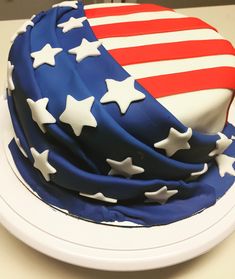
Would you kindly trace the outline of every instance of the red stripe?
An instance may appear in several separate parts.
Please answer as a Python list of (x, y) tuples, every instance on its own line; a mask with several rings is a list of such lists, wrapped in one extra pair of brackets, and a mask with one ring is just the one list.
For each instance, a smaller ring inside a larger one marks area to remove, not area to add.
[(152, 4), (141, 4), (139, 5), (122, 6), (112, 7), (97, 8), (89, 9), (85, 10), (86, 17), (89, 18), (95, 18), (109, 16), (125, 15), (133, 13), (142, 12), (148, 12), (161, 11), (165, 11), (169, 10), (173, 11), (172, 9), (156, 5)]
[(235, 51), (232, 45), (227, 41), (222, 39), (220, 40), (206, 40), (190, 41), (149, 45), (119, 49), (110, 50), (109, 52), (113, 57), (115, 59), (123, 66), (133, 64), (135, 64), (156, 61), (177, 59), (190, 58), (204, 56), (224, 54), (228, 54), (235, 55)]
[(149, 34), (178, 31), (187, 30), (207, 28), (212, 29), (216, 31), (213, 27), (197, 18), (188, 17), (188, 18), (159, 19), (134, 22), (129, 22), (112, 24), (102, 25), (92, 27), (96, 37), (101, 38), (118, 37), (127, 36), (131, 36)]
[(235, 90), (235, 68), (229, 67), (217, 67), (219, 68), (206, 69), (187, 72), (181, 73), (171, 74), (139, 79), (137, 80), (153, 97), (158, 98), (176, 94), (184, 93), (194, 91), (209, 89), (223, 88)]

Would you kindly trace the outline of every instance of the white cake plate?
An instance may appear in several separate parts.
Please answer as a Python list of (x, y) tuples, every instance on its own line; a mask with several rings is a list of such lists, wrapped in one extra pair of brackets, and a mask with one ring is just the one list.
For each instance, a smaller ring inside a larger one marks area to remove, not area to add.
[(129, 271), (144, 270), (168, 266), (188, 260), (206, 252), (227, 237), (235, 228), (235, 185), (213, 206), (189, 218), (167, 225), (148, 228), (138, 227), (133, 228), (112, 226), (104, 224), (97, 224), (72, 217), (47, 205), (25, 187), (15, 174), (8, 162), (9, 158), (5, 151), (4, 134), (7, 130), (7, 139), (12, 132), (6, 101), (1, 96), (0, 105), (0, 180), (0, 222), (15, 236), (30, 246), (39, 251), (54, 258), (73, 264), (85, 267), (113, 271)]

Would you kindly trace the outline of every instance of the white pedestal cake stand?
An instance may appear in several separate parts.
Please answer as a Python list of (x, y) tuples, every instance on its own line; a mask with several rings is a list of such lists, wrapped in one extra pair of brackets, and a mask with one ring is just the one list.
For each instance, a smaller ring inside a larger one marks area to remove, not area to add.
[(15, 236), (30, 246), (43, 253), (60, 260), (80, 266), (104, 270), (125, 271), (144, 270), (168, 266), (188, 260), (206, 252), (227, 237), (235, 228), (235, 185), (213, 206), (191, 217), (169, 225), (148, 228), (140, 227), (119, 227), (102, 224), (97, 224), (71, 217), (47, 205), (25, 187), (16, 174), (16, 170), (10, 166), (8, 160), (11, 160), (10, 153), (7, 149), (7, 144), (13, 135), (6, 101), (1, 96), (0, 105), (0, 191), (0, 222)]

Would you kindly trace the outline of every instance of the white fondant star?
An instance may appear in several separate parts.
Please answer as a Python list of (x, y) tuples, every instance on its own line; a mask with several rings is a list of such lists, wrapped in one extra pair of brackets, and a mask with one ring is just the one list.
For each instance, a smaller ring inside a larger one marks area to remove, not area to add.
[(55, 3), (52, 7), (54, 8), (59, 7), (70, 7), (76, 9), (79, 7), (77, 5), (78, 1), (63, 1), (63, 2), (56, 4)]
[(8, 62), (7, 75), (8, 89), (11, 91), (15, 90), (15, 86), (13, 80), (12, 74), (14, 69), (14, 64), (13, 66), (9, 60)]
[(182, 133), (173, 128), (171, 128), (169, 134), (167, 138), (154, 144), (155, 149), (156, 148), (165, 149), (167, 156), (169, 156), (169, 157), (173, 155), (179, 150), (186, 149), (190, 149), (190, 145), (188, 142), (192, 135), (192, 129), (190, 128), (188, 128), (186, 132)]
[(35, 14), (31, 16), (30, 20), (32, 21), (36, 16)]
[(220, 139), (216, 141), (216, 148), (208, 154), (210, 155), (208, 156), (212, 156), (211, 157), (222, 153), (227, 149), (232, 142), (232, 139), (227, 138), (227, 136), (219, 132), (218, 134), (220, 137)]
[(62, 28), (63, 28), (63, 33), (65, 33), (75, 28), (78, 28), (83, 27), (83, 23), (86, 19), (86, 17), (77, 18), (71, 17), (68, 21), (58, 24), (57, 27)]
[(127, 178), (131, 178), (133, 175), (143, 173), (144, 171), (144, 169), (143, 168), (132, 164), (132, 159), (131, 157), (127, 157), (125, 160), (121, 161), (117, 161), (109, 159), (106, 159), (106, 162), (110, 165), (111, 169), (108, 174), (109, 175), (119, 175), (123, 176)]
[(56, 120), (52, 115), (46, 108), (49, 101), (49, 99), (47, 98), (43, 98), (36, 101), (34, 101), (28, 97), (27, 102), (31, 110), (32, 115), (32, 119), (37, 123), (41, 130), (45, 133), (46, 131), (43, 125), (45, 124), (56, 123)]
[(85, 194), (87, 193), (80, 193), (82, 192), (78, 193), (82, 196), (87, 197), (94, 199), (103, 201), (111, 203), (117, 203), (117, 200), (115, 199), (104, 196), (101, 192), (99, 192), (93, 195)]
[(233, 134), (231, 138), (233, 140), (235, 140), (235, 136)]
[(31, 57), (35, 59), (34, 60), (33, 67), (36, 68), (42, 65), (43, 64), (47, 64), (53, 66), (55, 66), (55, 56), (63, 50), (62, 48), (52, 48), (50, 44), (49, 43), (45, 45), (41, 50), (31, 53)]
[(19, 149), (26, 158), (28, 157), (26, 153), (21, 145), (19, 138), (15, 136), (14, 138), (17, 146), (18, 146)]
[(215, 160), (216, 160), (219, 169), (219, 173), (221, 177), (225, 177), (223, 176), (227, 173), (231, 175), (235, 176), (235, 167), (234, 169), (233, 165), (235, 162), (235, 158), (229, 156), (224, 154), (219, 154), (221, 155), (216, 156)]
[(91, 112), (91, 109), (95, 99), (93, 96), (87, 98), (79, 101), (72, 97), (72, 96), (68, 95), (67, 98), (66, 103), (66, 107), (64, 111), (60, 116), (59, 119), (63, 122), (69, 124), (72, 128), (76, 136), (80, 136), (81, 133), (84, 126), (96, 127), (97, 123), (95, 118)]
[(191, 176), (198, 176), (204, 174), (206, 171), (207, 173), (208, 168), (208, 164), (206, 163), (205, 162), (203, 169), (200, 171), (191, 173)]
[(46, 181), (50, 181), (50, 174), (53, 174), (57, 172), (55, 168), (51, 165), (50, 164), (48, 161), (49, 150), (46, 150), (41, 153), (39, 153), (34, 147), (30, 148), (31, 153), (34, 159), (34, 164), (33, 166), (39, 170), (45, 179)]
[(116, 102), (119, 107), (122, 114), (125, 114), (127, 110), (131, 103), (137, 101), (145, 99), (145, 95), (141, 92), (136, 89), (135, 89), (134, 85), (135, 81), (132, 77), (128, 77), (128, 78), (122, 81), (118, 81), (111, 79), (106, 79), (107, 88), (108, 90), (105, 94), (101, 99), (100, 101), (103, 105), (105, 103)]
[(31, 20), (36, 16), (33, 16), (33, 17), (22, 24), (22, 25), (13, 36), (11, 39), (12, 44), (13, 43), (18, 35), (25, 33), (27, 31), (27, 27), (29, 26), (33, 27), (34, 26), (34, 22)]
[(100, 50), (99, 52), (98, 48), (101, 44), (101, 42), (97, 41), (90, 42), (84, 38), (79, 46), (76, 47), (67, 51), (71, 54), (75, 54), (76, 56), (76, 61), (79, 62), (86, 58), (86, 57), (93, 56), (97, 56), (101, 55)]
[(163, 187), (156, 191), (152, 192), (145, 192), (145, 194), (146, 198), (150, 201), (157, 202), (161, 204), (165, 204), (167, 202), (169, 198), (178, 193), (178, 190), (168, 190), (166, 186), (163, 186)]

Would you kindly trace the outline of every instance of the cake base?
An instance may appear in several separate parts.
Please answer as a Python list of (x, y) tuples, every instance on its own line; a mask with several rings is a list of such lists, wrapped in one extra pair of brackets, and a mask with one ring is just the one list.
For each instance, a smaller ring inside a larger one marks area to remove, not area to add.
[(163, 267), (186, 261), (204, 253), (215, 246), (235, 230), (235, 185), (213, 206), (189, 218), (168, 225), (149, 227), (138, 227), (128, 228), (123, 226), (127, 225), (119, 222), (120, 226), (113, 226), (105, 224), (97, 224), (72, 217), (42, 202), (38, 197), (28, 190), (9, 165), (8, 160), (6, 153), (7, 147), (6, 141), (13, 136), (6, 102), (1, 96), (0, 107), (0, 163), (1, 173), (0, 196), (0, 222), (15, 236), (30, 246), (39, 251), (54, 258), (73, 264), (90, 268), (114, 271), (127, 271), (144, 270)]

